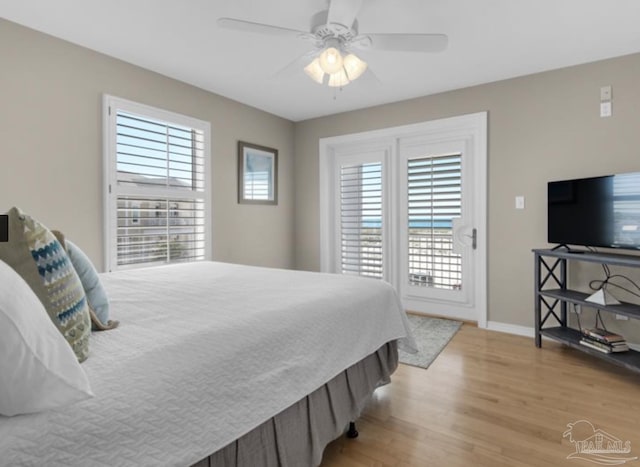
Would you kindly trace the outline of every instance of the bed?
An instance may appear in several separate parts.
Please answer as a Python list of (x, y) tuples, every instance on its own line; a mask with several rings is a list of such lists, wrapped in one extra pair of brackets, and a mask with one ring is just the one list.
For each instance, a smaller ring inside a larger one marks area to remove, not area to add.
[(95, 397), (68, 407), (34, 414), (0, 418), (0, 465), (23, 466), (219, 466), (319, 465), (325, 445), (342, 433), (349, 422), (355, 419), (376, 387), (387, 383), (397, 364), (397, 345), (410, 351), (415, 348), (404, 311), (393, 288), (385, 282), (356, 277), (253, 267), (214, 262), (203, 262), (124, 271), (100, 275), (111, 301), (111, 315), (122, 322), (118, 329), (92, 333), (89, 358), (83, 363)]

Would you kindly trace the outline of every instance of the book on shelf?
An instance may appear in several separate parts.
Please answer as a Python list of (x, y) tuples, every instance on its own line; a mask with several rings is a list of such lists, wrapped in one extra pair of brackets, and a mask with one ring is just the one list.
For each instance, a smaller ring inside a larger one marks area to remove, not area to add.
[(630, 349), (626, 342), (619, 342), (621, 343), (617, 343), (611, 344), (612, 353), (613, 352), (624, 352), (629, 350)]
[(594, 328), (590, 329), (585, 329), (582, 331), (585, 336), (589, 338), (594, 339), (601, 342), (608, 343), (626, 342), (625, 338), (622, 336), (600, 328)]
[(589, 339), (583, 338), (580, 340), (580, 344), (584, 346), (588, 347), (603, 353), (611, 353), (613, 352), (612, 348), (608, 347), (606, 344), (602, 344), (596, 341)]
[(625, 352), (629, 350), (629, 348), (626, 342), (606, 343), (587, 337), (583, 337), (580, 341), (580, 344), (586, 346), (604, 353), (612, 353)]

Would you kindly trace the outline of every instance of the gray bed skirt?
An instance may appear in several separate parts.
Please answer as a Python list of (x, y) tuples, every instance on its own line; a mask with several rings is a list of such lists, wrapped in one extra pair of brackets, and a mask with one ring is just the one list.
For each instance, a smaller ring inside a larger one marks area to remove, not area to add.
[(375, 352), (347, 369), (312, 393), (217, 452), (195, 464), (191, 467), (299, 467), (320, 465), (325, 446), (343, 433), (350, 422), (358, 418), (367, 401), (376, 388), (390, 382), (390, 376), (398, 366), (397, 342), (393, 341), (384, 345)]

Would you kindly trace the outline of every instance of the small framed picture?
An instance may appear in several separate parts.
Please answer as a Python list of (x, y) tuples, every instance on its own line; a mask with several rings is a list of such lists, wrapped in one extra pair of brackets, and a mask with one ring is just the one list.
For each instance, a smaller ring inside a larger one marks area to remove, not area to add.
[(278, 150), (245, 142), (238, 141), (238, 203), (245, 204), (254, 204), (277, 205), (277, 168)]

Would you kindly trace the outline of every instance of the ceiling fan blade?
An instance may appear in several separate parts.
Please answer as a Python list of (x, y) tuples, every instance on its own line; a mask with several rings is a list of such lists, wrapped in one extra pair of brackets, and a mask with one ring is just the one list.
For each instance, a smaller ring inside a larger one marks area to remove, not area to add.
[(446, 49), (448, 42), (448, 37), (443, 34), (416, 34), (394, 33), (365, 34), (372, 41), (370, 47), (379, 50), (387, 51), (422, 52), (439, 52)]
[(280, 69), (269, 77), (269, 79), (275, 81), (283, 78), (285, 79), (290, 76), (294, 76), (298, 74), (303, 74), (304, 67), (308, 65), (312, 60), (318, 56), (321, 50), (312, 50), (301, 55)]
[(330, 2), (327, 19), (328, 24), (336, 23), (344, 26), (348, 28), (351, 28), (358, 12), (362, 4), (362, 0), (331, 0)]
[(217, 21), (218, 26), (222, 28), (255, 33), (271, 35), (306, 38), (309, 36), (313, 37), (310, 33), (302, 31), (265, 24), (252, 22), (231, 18), (219, 18)]

